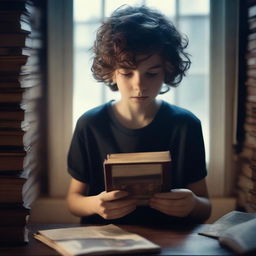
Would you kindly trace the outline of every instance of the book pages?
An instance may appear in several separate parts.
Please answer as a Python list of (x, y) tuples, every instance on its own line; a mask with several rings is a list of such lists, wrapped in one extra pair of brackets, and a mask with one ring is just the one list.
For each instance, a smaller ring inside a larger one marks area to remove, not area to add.
[(128, 232), (114, 225), (110, 224), (109, 225), (99, 226), (92, 226), (68, 228), (54, 229), (46, 230), (42, 230), (38, 231), (38, 233), (34, 235), (36, 239), (41, 241), (59, 252), (64, 256), (85, 255), (89, 254), (94, 255), (100, 254), (107, 255), (105, 254), (123, 253), (159, 251), (160, 247), (146, 239), (136, 234)]

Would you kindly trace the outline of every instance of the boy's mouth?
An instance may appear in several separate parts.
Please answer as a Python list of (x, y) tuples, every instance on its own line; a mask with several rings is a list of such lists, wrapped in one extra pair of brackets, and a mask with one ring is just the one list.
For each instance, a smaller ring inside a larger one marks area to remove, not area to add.
[(133, 96), (130, 98), (137, 100), (144, 100), (148, 98), (148, 96)]

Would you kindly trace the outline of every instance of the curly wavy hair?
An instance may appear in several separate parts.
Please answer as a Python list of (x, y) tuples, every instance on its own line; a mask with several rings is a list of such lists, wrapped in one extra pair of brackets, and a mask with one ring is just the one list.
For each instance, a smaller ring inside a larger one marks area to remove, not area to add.
[(117, 86), (112, 79), (114, 71), (118, 68), (135, 68), (138, 64), (136, 61), (136, 55), (145, 55), (150, 56), (153, 54), (160, 54), (164, 62), (164, 83), (168, 85), (166, 91), (170, 89), (170, 86), (176, 87), (182, 80), (190, 66), (191, 62), (188, 54), (184, 51), (188, 44), (188, 39), (180, 34), (170, 20), (158, 11), (145, 6), (133, 7), (125, 5), (115, 10), (112, 14), (98, 29), (96, 39), (93, 46), (93, 50), (94, 56), (91, 70), (95, 79), (106, 84), (114, 91), (118, 90)]

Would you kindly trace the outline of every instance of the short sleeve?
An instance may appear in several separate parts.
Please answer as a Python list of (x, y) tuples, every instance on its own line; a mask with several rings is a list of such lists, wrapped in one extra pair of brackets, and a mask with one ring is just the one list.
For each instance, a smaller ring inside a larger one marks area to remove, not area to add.
[(206, 177), (207, 173), (205, 157), (205, 149), (203, 136), (201, 124), (200, 120), (195, 117), (193, 117), (193, 118), (189, 124), (186, 139), (186, 148), (185, 153), (186, 151), (185, 162), (185, 183), (188, 184), (193, 183), (202, 179)]
[(86, 168), (87, 170), (86, 164), (88, 163), (87, 159), (86, 144), (86, 139), (84, 135), (84, 130), (85, 128), (81, 119), (79, 119), (76, 125), (75, 131), (74, 131), (69, 150), (67, 159), (68, 169), (69, 174), (74, 178), (80, 181), (87, 183), (89, 178), (86, 174)]

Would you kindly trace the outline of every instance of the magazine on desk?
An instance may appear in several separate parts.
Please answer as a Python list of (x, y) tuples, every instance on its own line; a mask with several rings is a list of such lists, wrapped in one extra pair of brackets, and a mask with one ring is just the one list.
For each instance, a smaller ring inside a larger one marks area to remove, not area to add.
[(138, 205), (146, 205), (148, 200), (154, 193), (161, 192), (165, 192), (170, 190), (171, 176), (171, 156), (169, 151), (160, 151), (158, 152), (144, 152), (126, 153), (108, 154), (106, 159), (103, 164), (104, 166), (105, 190), (108, 192), (114, 190), (124, 190), (130, 192), (134, 197), (138, 199)]
[(99, 226), (91, 226), (77, 227), (40, 230), (34, 235), (34, 237), (57, 251), (64, 256), (89, 255), (100, 255), (132, 253), (153, 252), (159, 252), (161, 247), (157, 245), (137, 234), (128, 232), (112, 224)]
[(249, 252), (254, 251), (256, 252), (256, 213), (249, 213), (237, 211), (231, 211), (231, 212), (223, 216), (216, 221), (212, 224), (208, 225), (206, 228), (199, 232), (199, 234), (215, 238), (219, 240), (220, 244), (228, 247), (237, 253), (245, 253)]

